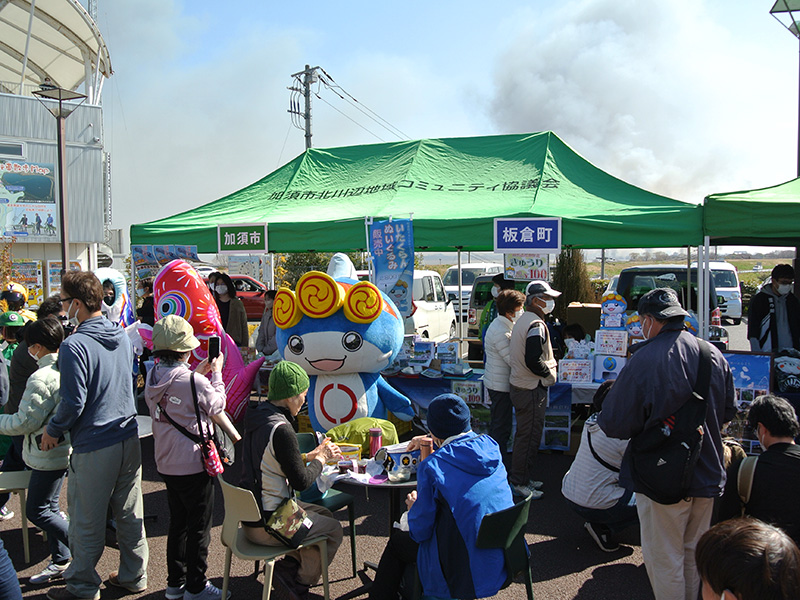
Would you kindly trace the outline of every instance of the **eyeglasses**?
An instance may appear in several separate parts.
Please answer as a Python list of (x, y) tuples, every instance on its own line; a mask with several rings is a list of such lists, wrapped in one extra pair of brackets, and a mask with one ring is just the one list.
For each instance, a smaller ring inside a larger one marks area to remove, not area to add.
[(74, 300), (74, 298), (70, 297), (66, 297), (68, 298), (64, 298), (60, 299), (60, 302), (63, 304), (65, 302)]

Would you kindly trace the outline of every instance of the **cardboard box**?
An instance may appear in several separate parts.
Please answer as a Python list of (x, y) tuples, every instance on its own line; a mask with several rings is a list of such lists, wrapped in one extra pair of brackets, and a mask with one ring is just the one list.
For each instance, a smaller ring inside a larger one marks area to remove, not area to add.
[(616, 379), (619, 373), (625, 365), (627, 359), (623, 357), (606, 355), (596, 355), (595, 359), (594, 380), (600, 382), (611, 379)]
[(568, 324), (578, 323), (582, 326), (585, 332), (590, 334), (600, 328), (601, 305), (597, 303), (583, 303), (571, 302), (567, 308), (567, 315), (566, 319)]

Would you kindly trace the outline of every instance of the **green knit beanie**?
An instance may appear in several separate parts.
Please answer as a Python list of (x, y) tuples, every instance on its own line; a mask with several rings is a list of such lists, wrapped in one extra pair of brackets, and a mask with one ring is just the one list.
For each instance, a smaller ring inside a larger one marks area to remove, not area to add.
[(274, 367), (269, 378), (269, 385), (268, 400), (273, 403), (296, 396), (300, 394), (309, 388), (310, 382), (308, 374), (297, 364), (291, 361), (283, 360)]

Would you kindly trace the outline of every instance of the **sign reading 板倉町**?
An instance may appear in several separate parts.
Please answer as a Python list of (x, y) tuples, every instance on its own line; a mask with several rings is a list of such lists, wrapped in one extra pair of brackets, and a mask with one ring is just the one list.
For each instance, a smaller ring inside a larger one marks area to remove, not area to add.
[(561, 248), (561, 218), (495, 218), (494, 223), (494, 251), (498, 253), (559, 253)]
[(245, 223), (243, 224), (222, 224), (218, 225), (218, 253), (226, 253), (244, 254), (251, 253), (267, 253), (267, 223)]

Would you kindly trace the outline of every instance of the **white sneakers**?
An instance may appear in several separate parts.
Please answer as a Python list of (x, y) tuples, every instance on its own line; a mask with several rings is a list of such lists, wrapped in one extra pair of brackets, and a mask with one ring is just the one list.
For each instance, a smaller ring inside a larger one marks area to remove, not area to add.
[(33, 576), (29, 579), (29, 583), (33, 585), (39, 585), (51, 582), (52, 581), (61, 577), (69, 565), (69, 562), (59, 566), (51, 561), (39, 574)]

